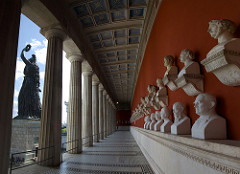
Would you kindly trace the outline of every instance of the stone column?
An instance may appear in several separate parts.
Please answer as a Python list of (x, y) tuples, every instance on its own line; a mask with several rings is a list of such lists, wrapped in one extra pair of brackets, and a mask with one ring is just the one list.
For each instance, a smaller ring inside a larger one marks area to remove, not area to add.
[[(63, 30), (59, 27), (54, 27), (56, 28), (42, 29), (41, 31), (45, 36), (48, 40), (47, 54), (46, 63), (44, 84), (43, 99), (41, 118), (41, 126), (39, 142), (39, 149), (48, 148), (43, 150), (39, 150), (39, 154), (38, 161), (45, 161), (41, 164), (51, 166), (56, 166), (60, 164), (61, 160), (61, 124), (62, 90), (62, 63), (63, 41), (65, 37)], [(50, 158), (52, 160), (46, 160)]]
[(92, 110), (93, 126), (93, 134), (94, 142), (99, 142), (99, 80), (95, 74), (93, 75), (92, 84)]
[(67, 122), (67, 143), (66, 150), (70, 153), (81, 153), (82, 149), (82, 140), (81, 119), (82, 114), (80, 113), (82, 112), (81, 108), (82, 104), (81, 105), (82, 95), (81, 78), (82, 68), (82, 64), (83, 58), (80, 51), (73, 41), (73, 40), (69, 38), (64, 41), (64, 51), (65, 51), (67, 55), (66, 56), (71, 63), (69, 93), (68, 115)]
[(83, 142), (85, 147), (89, 147), (93, 146), (93, 139), (92, 134), (93, 136), (92, 129), (92, 73), (93, 75), (92, 70), (91, 68), (85, 60), (82, 65), (83, 70), (82, 73), (83, 80), (82, 89), (82, 119), (83, 117), (82, 124), (82, 132)]
[(103, 135), (104, 130), (104, 126), (103, 115), (103, 86), (101, 83), (99, 86), (99, 129), (100, 139), (103, 140), (104, 138), (104, 133)]
[(1, 0), (1, 12), (0, 19), (2, 26), (0, 29), (0, 39), (1, 37), (0, 48), (1, 53), (0, 62), (0, 79), (1, 83), (0, 88), (0, 130), (1, 134), (0, 137), (1, 141), (0, 146), (0, 174), (7, 174), (9, 165), (9, 156), (11, 136), (12, 113), (13, 99), (14, 90), (15, 74), (16, 63), (18, 40), (19, 28), (21, 8), (21, 1), (9, 0)]
[(81, 74), (82, 66), (81, 68), (82, 60), (83, 60), (81, 55), (72, 55), (68, 56), (68, 58), (71, 63), (70, 83), (69, 96), (68, 116), (67, 127), (67, 148), (66, 150), (70, 153), (80, 153), (82, 150), (82, 146), (81, 117), (81, 111), (82, 113), (81, 106), (82, 93), (81, 88)]
[(103, 93), (103, 138), (107, 137), (106, 136), (106, 125), (105, 127), (106, 123), (106, 90), (104, 90)]
[(109, 108), (108, 103), (108, 97), (109, 99), (108, 93), (105, 98), (105, 101), (106, 105), (105, 103), (106, 109), (105, 107), (106, 112), (105, 117), (105, 129), (106, 131), (105, 136), (106, 138), (109, 134), (108, 133), (108, 122), (109, 118), (108, 120), (109, 114), (108, 110), (109, 112), (108, 106)]

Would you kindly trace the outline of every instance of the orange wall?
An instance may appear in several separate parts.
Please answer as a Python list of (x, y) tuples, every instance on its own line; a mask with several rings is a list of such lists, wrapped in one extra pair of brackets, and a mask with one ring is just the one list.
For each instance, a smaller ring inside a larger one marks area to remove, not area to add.
[[(199, 62), (204, 59), (207, 53), (217, 44), (217, 40), (213, 39), (207, 31), (208, 27), (208, 22), (213, 19), (229, 19), (235, 22), (239, 27), (240, 21), (240, 1), (234, 0), (180, 0), (163, 0), (158, 12), (149, 40), (137, 82), (131, 110), (137, 107), (137, 104), (140, 103), (140, 97), (147, 95), (147, 85), (152, 84), (156, 85), (156, 79), (163, 77), (166, 70), (163, 64), (163, 57), (167, 55), (171, 55), (178, 59), (181, 50), (186, 48), (196, 52), (197, 60)], [(207, 73), (201, 64), (201, 70), (205, 77), (204, 84), (205, 92), (215, 95), (218, 101), (217, 108), (217, 113), (223, 116), (227, 119), (228, 133), (228, 138), (238, 140), (240, 140), (240, 87), (232, 87), (224, 85), (211, 73)], [(168, 89), (169, 101), (169, 108), (171, 108), (175, 102), (180, 101), (187, 105), (187, 113), (191, 118), (193, 124), (198, 117), (195, 112), (193, 103), (196, 97), (187, 96), (182, 89), (173, 92)], [(143, 118), (141, 118), (131, 125), (143, 127), (144, 122)], [(177, 60), (177, 65), (179, 69), (183, 68), (183, 64)], [(237, 34), (238, 38), (240, 31), (238, 27)]]
[[(117, 127), (118, 126), (129, 126), (130, 124), (129, 120), (130, 122), (131, 111), (129, 110), (118, 110), (116, 114)], [(126, 122), (127, 120), (127, 124)]]

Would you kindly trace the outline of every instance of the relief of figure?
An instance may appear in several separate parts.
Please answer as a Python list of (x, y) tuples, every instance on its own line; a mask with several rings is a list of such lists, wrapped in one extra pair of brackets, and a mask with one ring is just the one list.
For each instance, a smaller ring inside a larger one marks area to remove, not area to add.
[(180, 102), (175, 102), (173, 106), (173, 112), (175, 120), (174, 121), (173, 125), (171, 127), (171, 134), (184, 135), (190, 135), (191, 133), (191, 125), (189, 117), (186, 116), (184, 112), (185, 106), (184, 108), (184, 104)]
[(154, 130), (156, 131), (160, 131), (160, 128), (163, 123), (163, 119), (162, 121), (160, 111), (156, 111), (155, 114), (155, 118), (157, 121), (155, 125), (154, 126)]
[(171, 132), (171, 129), (172, 121), (169, 119), (170, 113), (169, 109), (167, 107), (163, 107), (161, 110), (160, 115), (161, 113), (161, 119), (164, 121), (160, 128), (160, 131), (163, 132), (168, 133), (166, 132)]
[(167, 69), (164, 75), (164, 78), (162, 80), (164, 84), (165, 85), (166, 85), (173, 91), (175, 91), (177, 88), (176, 84), (174, 82), (177, 77), (178, 73), (178, 68), (174, 64), (175, 61), (173, 56), (172, 56), (169, 55), (164, 57), (164, 65)]
[(218, 79), (224, 84), (230, 86), (239, 86), (240, 84), (240, 39), (238, 38), (234, 38), (234, 34), (236, 30), (236, 25), (232, 21), (225, 19), (216, 19), (210, 21), (208, 31), (212, 38), (219, 40), (218, 41), (218, 45), (217, 45), (209, 51), (205, 59), (201, 61), (201, 65), (202, 63), (204, 65), (207, 72), (213, 72)]
[(226, 139), (227, 135), (226, 128), (226, 121), (223, 117), (219, 116), (216, 112), (216, 106), (217, 102), (216, 101), (216, 97), (212, 95), (204, 93), (200, 93), (197, 97), (194, 103), (196, 112), (196, 114), (200, 116), (196, 121), (193, 126), (192, 129), (192, 137), (202, 139)]
[(31, 48), (31, 45), (27, 45), (22, 51), (21, 54), (21, 58), (26, 65), (24, 69), (24, 78), (21, 89), (20, 90), (18, 98), (18, 117), (15, 118), (18, 119), (40, 119), (41, 117), (41, 105), (40, 101), (39, 92), (41, 92), (39, 88), (40, 86), (39, 68), (37, 64), (36, 63), (36, 55), (35, 57), (34, 53), (30, 59), (25, 58), (24, 53), (24, 52), (28, 52)]
[(161, 78), (158, 78), (156, 81), (158, 88), (158, 89), (154, 98), (152, 102), (152, 106), (153, 106), (155, 110), (160, 110), (160, 108), (168, 105), (168, 101), (167, 90), (163, 83)]

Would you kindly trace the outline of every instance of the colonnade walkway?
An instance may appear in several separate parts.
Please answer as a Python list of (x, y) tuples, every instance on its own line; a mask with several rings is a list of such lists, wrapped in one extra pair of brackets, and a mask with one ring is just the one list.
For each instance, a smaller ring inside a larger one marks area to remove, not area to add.
[(99, 142), (94, 144), (93, 147), (83, 148), (83, 152), (80, 154), (63, 154), (63, 161), (59, 168), (49, 168), (38, 165), (32, 165), (32, 166), (19, 169), (13, 171), (13, 174), (155, 174), (151, 169), (149, 164), (129, 131), (117, 131), (112, 134), (105, 139)]

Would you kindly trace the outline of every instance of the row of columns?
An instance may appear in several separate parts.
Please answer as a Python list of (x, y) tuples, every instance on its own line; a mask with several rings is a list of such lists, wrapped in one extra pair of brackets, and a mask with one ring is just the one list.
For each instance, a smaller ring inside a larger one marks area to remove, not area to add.
[[(41, 30), (41, 32), (48, 40), (46, 63), (44, 85), (40, 133), (39, 142), (38, 160), (44, 165), (56, 166), (60, 164), (61, 160), (61, 132), (62, 76), (62, 56), (63, 46), (67, 54), (67, 58), (71, 63), (71, 71), (69, 95), (68, 123), (67, 132), (67, 149), (71, 149), (70, 153), (81, 153), (82, 149), (82, 140), (86, 141), (86, 146), (93, 146), (93, 141), (97, 142), (107, 137), (113, 131), (116, 124), (109, 121), (115, 119), (114, 110), (114, 106), (109, 97), (107, 98), (107, 93), (103, 86), (95, 76), (90, 68), (82, 62), (84, 59), (80, 51), (76, 46), (71, 39), (67, 38), (65, 33), (60, 26), (53, 26)], [(0, 48), (3, 54), (0, 59), (0, 81), (5, 83), (0, 84), (0, 130), (2, 143), (0, 143), (0, 173), (7, 174), (8, 170), (11, 134), (12, 109), (16, 62), (20, 15), (21, 3), (11, 0), (3, 0), (1, 5), (3, 12), (0, 19), (5, 25), (2, 29)], [(13, 9), (14, 13), (9, 11), (8, 9)]]

